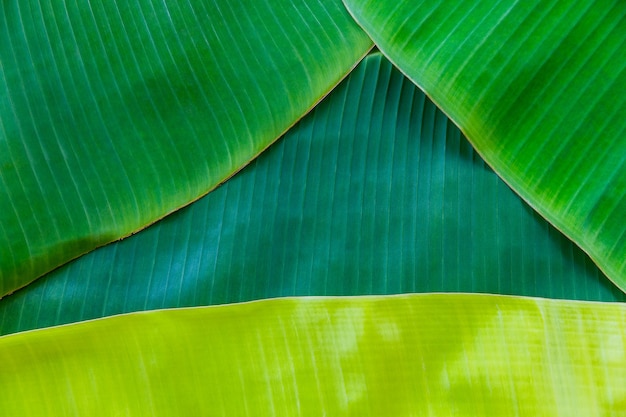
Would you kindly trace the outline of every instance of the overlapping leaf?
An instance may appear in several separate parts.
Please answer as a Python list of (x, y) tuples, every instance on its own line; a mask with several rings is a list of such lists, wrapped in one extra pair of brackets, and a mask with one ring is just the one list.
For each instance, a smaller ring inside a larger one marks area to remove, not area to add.
[[(215, 192), (133, 237), (89, 254), (0, 302), (3, 333), (128, 311), (303, 294), (362, 294), (416, 291), (487, 291), (559, 297), (623, 300), (581, 251), (516, 198), (473, 151), (450, 121), (380, 56), (373, 56), (276, 146)], [(0, 160), (0, 238), (12, 244), (0, 253), (0, 276), (6, 292), (87, 249), (137, 229), (202, 194), (255, 155), (305, 111), (367, 48), (369, 43), (335, 4), (240, 2), (59, 2), (2, 2), (0, 21)], [(237, 305), (141, 313), (0, 337), (0, 408), (2, 415), (295, 415), (619, 415), (626, 406), (625, 305), (462, 294), (387, 297), (281, 299)], [(480, 3), (455, 2), (399, 3), (350, 0), (355, 15), (404, 72), (420, 83), (470, 135), (489, 162), (543, 214), (585, 247), (617, 281), (624, 273), (624, 80), (624, 6), (617, 1)]]
[(624, 300), (624, 295), (603, 276), (584, 253), (525, 205), (481, 160), (455, 126), (415, 86), (379, 55), (370, 56), (310, 114), (248, 167), (206, 197), (132, 237), (90, 253), (0, 302), (0, 333), (7, 333), (138, 310), (224, 303), (293, 295), (344, 295), (439, 291), (486, 292), (597, 300)]
[(8, 0), (0, 5), (0, 296), (12, 291), (55, 267), (102, 244), (126, 236), (207, 193), (274, 141), (346, 74), (372, 45), (337, 0), (219, 1), (206, 2), (134, 0), (98, 2), (85, 0), (71, 1)]
[(278, 299), (235, 305), (138, 313), (2, 337), (0, 341), (0, 407), (6, 415), (33, 416), (77, 415), (102, 416), (118, 415), (149, 416), (193, 415), (418, 415), (422, 416), (619, 415), (626, 405), (626, 307), (619, 303), (586, 303), (484, 295), (434, 294), (374, 297)]
[(626, 288), (626, 3), (620, 0), (546, 1), (533, 0), (508, 2), (344, 0), (350, 11), (383, 52), (405, 73), (426, 91), (461, 128), (490, 165), (526, 200), (546, 218), (578, 243), (622, 289)]

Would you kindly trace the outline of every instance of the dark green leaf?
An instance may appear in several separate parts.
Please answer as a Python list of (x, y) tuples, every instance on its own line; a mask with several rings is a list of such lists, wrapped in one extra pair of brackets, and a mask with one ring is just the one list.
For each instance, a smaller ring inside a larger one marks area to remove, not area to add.
[(0, 7), (0, 296), (19, 288), (46, 272), (102, 244), (127, 236), (210, 191), (253, 158), (283, 133), (337, 83), (371, 47), (371, 41), (350, 18), (339, 0), (148, 1), (66, 1), (6, 0)]
[(437, 291), (484, 292), (596, 300), (626, 300), (579, 249), (529, 208), (483, 163), (456, 127), (412, 84), (379, 55), (370, 56), (308, 116), (243, 171), (204, 198), (130, 238), (95, 251), (71, 263), (0, 302), (0, 332), (5, 333), (137, 310), (222, 303), (291, 295), (342, 295)]

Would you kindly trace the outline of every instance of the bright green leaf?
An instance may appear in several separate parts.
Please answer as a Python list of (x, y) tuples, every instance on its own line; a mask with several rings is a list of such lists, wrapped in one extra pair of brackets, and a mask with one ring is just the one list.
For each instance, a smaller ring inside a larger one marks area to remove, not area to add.
[(344, 0), (350, 11), (383, 52), (433, 99), (462, 129), (485, 160), (526, 200), (554, 225), (577, 242), (622, 289), (626, 288), (626, 3), (621, 0), (548, 1), (530, 0), (510, 2), (492, 1), (442, 1)]
[(310, 114), (243, 171), (199, 201), (134, 236), (92, 252), (0, 301), (0, 334), (139, 310), (224, 303), (293, 295), (345, 295), (440, 291), (484, 292), (611, 301), (626, 297), (606, 279), (582, 251), (531, 210), (480, 159), (456, 127), (412, 84), (379, 55), (370, 56)]
[(28, 416), (102, 416), (243, 415), (266, 416), (310, 415), (395, 416), (477, 416), (578, 416), (619, 415), (626, 406), (626, 305), (617, 303), (595, 303), (467, 294), (433, 294), (374, 297), (277, 299), (234, 305), (137, 313), (2, 337), (0, 341), (0, 409), (3, 415)]
[(371, 46), (370, 40), (350, 18), (339, 0), (152, 1), (134, 0), (124, 2), (7, 0), (0, 5), (0, 296), (12, 291), (59, 265), (105, 243), (130, 234), (203, 195), (253, 158), (284, 132), (349, 71)]

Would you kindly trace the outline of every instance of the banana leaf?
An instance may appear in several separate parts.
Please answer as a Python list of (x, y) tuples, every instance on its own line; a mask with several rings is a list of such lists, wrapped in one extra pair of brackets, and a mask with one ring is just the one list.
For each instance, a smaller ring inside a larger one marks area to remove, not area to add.
[(626, 290), (626, 115), (626, 3), (620, 0), (535, 0), (511, 2), (489, 1), (423, 1), (343, 0), (350, 12), (386, 56), (426, 92), (459, 126), (486, 161), (515, 191), (544, 217), (583, 248), (622, 290)]
[(234, 177), (202, 199), (128, 239), (106, 246), (86, 255), (0, 301), (0, 334), (9, 333), (139, 310), (227, 303), (282, 296), (384, 294), (408, 292), (480, 292), (623, 302), (626, 298), (595, 266), (585, 254), (520, 200), (482, 161), (451, 121), (415, 86), (378, 53), (367, 57), (342, 84), (280, 140)]
[(91, 416), (254, 415), (453, 416), (620, 415), (626, 406), (626, 305), (618, 303), (596, 303), (471, 294), (427, 294), (336, 298), (286, 298), (231, 305), (143, 312), (0, 337), (0, 409), (4, 415), (35, 416), (87, 415)]
[(0, 296), (7, 294), (60, 265), (103, 244), (131, 234), (209, 192), (267, 147), (333, 87), (371, 47), (371, 41), (354, 23), (339, 0), (213, 1), (173, 1), (131, 0), (126, 2), (6, 0), (0, 6)]

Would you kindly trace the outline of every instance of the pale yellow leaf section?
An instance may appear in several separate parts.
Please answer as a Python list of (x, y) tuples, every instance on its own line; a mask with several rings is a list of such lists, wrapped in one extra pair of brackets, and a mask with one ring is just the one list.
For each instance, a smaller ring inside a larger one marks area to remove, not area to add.
[(623, 415), (626, 405), (626, 305), (563, 301), (501, 296), (460, 294), (427, 294), (416, 295), (333, 298), (287, 298), (232, 305), (139, 313), (0, 337), (0, 415), (21, 416), (162, 416), (243, 415), (256, 416), (322, 415), (385, 416), (596, 416)]

